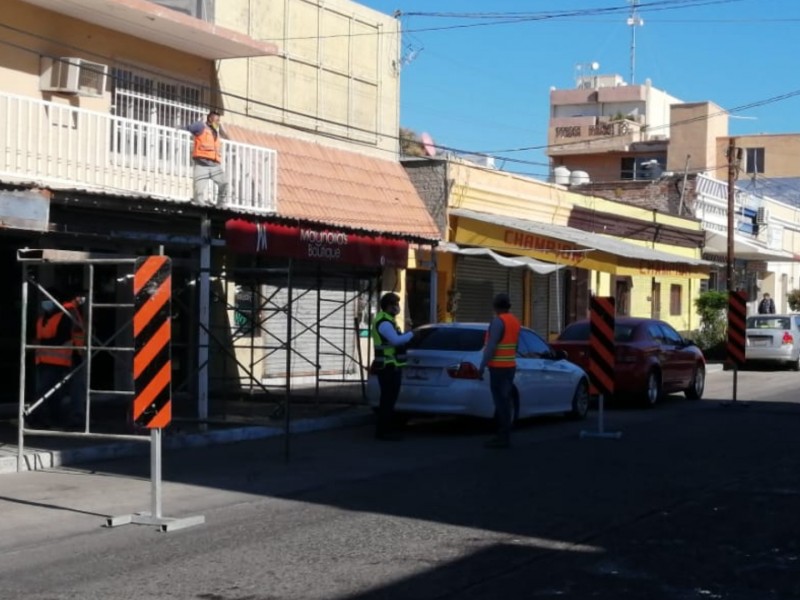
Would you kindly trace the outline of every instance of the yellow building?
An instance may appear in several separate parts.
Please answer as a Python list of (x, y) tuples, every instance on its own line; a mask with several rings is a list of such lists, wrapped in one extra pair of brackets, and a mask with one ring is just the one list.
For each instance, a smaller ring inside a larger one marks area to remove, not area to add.
[[(445, 319), (486, 320), (490, 316), (491, 296), (499, 291), (509, 292), (524, 322), (545, 336), (557, 334), (565, 324), (587, 316), (590, 295), (615, 296), (618, 314), (661, 318), (684, 332), (699, 327), (693, 303), (700, 291), (700, 281), (708, 277), (709, 262), (700, 259), (704, 235), (698, 220), (680, 218), (622, 203), (570, 192), (564, 187), (482, 167), (460, 160), (421, 159), (405, 162), (406, 169), (445, 233), (443, 251), (437, 252), (438, 317)], [(502, 264), (509, 257), (525, 257), (516, 265)], [(495, 252), (480, 257), (473, 249)]]

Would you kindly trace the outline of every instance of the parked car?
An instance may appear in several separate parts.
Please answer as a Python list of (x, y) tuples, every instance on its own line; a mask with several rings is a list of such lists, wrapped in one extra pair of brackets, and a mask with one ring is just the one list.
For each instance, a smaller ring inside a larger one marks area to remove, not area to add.
[[(463, 415), (493, 419), (495, 411), (489, 385), (488, 373), (480, 380), (478, 371), (488, 323), (440, 323), (422, 326), (414, 330), (414, 337), (408, 347), (407, 365), (403, 372), (402, 386), (396, 409), (399, 415), (430, 414)], [(563, 354), (554, 351), (537, 333), (522, 327), (517, 354), (517, 369), (514, 385), (514, 420), (551, 413), (564, 413), (576, 419), (585, 418), (589, 407), (588, 378), (581, 368), (569, 362)], [(368, 379), (367, 392), (370, 405), (377, 408), (380, 391), (375, 374), (371, 373)]]
[[(667, 394), (683, 391), (688, 399), (700, 399), (704, 391), (706, 369), (703, 353), (692, 341), (684, 338), (670, 325), (660, 320), (646, 318), (616, 317), (615, 322), (615, 369), (614, 396), (634, 396), (648, 407), (654, 405)], [(590, 320), (582, 320), (567, 326), (553, 344), (553, 348), (565, 351), (570, 360), (588, 371), (589, 365), (589, 344)]]
[(748, 363), (762, 363), (783, 365), (796, 371), (800, 370), (800, 315), (782, 314), (763, 314), (748, 317), (746, 323), (746, 335), (745, 358)]

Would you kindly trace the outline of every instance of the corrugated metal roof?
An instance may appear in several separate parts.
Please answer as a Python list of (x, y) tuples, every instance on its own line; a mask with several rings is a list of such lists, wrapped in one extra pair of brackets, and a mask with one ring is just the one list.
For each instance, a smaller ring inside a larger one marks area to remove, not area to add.
[(257, 132), (233, 125), (226, 125), (224, 130), (228, 138), (240, 142), (275, 149), (278, 154), (278, 217), (292, 218), (373, 232), (433, 240), (441, 239), (440, 232), (401, 164), (395, 161), (383, 160), (313, 142), (271, 134)]
[(669, 263), (678, 263), (696, 266), (710, 266), (714, 263), (705, 260), (676, 255), (661, 251), (644, 247), (570, 227), (537, 222), (528, 220), (485, 213), (464, 209), (450, 209), (450, 215), (458, 216), (528, 232), (550, 238), (569, 242), (590, 249), (594, 249), (618, 256), (636, 259)]

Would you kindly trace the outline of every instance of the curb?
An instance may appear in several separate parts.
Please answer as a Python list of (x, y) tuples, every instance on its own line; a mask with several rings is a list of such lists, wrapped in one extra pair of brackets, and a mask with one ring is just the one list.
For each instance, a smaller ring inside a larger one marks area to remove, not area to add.
[[(143, 455), (149, 453), (149, 437), (142, 436), (142, 441), (113, 442), (82, 447), (59, 450), (40, 450), (26, 451), (23, 456), (23, 464), (20, 472), (50, 469), (63, 466)], [(255, 425), (238, 427), (206, 432), (185, 434), (181, 433), (163, 438), (163, 450), (172, 450), (225, 444), (284, 436), (284, 428)], [(343, 415), (305, 419), (290, 423), (290, 433), (297, 434), (359, 426), (371, 423), (375, 417), (370, 413)], [(0, 457), (0, 474), (17, 473), (17, 453)]]

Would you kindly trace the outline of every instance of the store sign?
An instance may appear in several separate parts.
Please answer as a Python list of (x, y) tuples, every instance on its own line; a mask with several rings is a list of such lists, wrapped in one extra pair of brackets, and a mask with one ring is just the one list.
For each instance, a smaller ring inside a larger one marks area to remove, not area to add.
[(402, 240), (349, 233), (337, 230), (290, 226), (272, 223), (258, 223), (237, 219), (226, 221), (225, 236), (227, 247), (234, 252), (241, 254), (263, 254), (271, 256), (302, 259), (363, 266), (406, 267), (408, 258), (408, 243)]
[(574, 244), (540, 236), (530, 233), (515, 229), (506, 229), (504, 233), (504, 240), (505, 244), (514, 248), (519, 248), (532, 251), (541, 252), (553, 255), (559, 259), (564, 263), (576, 264), (581, 261), (584, 257), (585, 252), (578, 250)]

